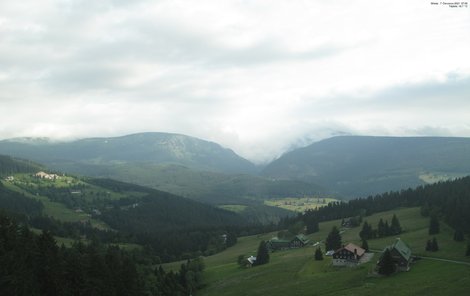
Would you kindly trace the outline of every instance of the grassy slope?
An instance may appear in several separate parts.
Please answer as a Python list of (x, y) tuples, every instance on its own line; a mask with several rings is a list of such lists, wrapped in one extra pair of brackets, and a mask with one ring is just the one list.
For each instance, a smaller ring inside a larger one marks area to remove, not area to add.
[[(48, 197), (39, 195), (34, 195), (26, 191), (10, 182), (1, 181), (4, 186), (9, 189), (23, 194), (27, 197), (39, 200), (44, 204), (44, 214), (65, 222), (69, 222), (90, 221), (93, 226), (100, 229), (109, 229), (108, 225), (102, 221), (91, 218), (88, 214), (75, 212), (74, 210), (68, 208), (62, 203), (51, 201)], [(70, 186), (63, 180), (67, 179), (74, 180), (78, 183), (79, 181), (70, 177), (66, 177), (55, 181), (41, 181), (44, 182), (48, 182), (56, 187), (66, 187)], [(26, 181), (30, 178), (28, 174), (16, 174), (15, 177), (16, 180)], [(122, 197), (116, 193), (112, 193), (109, 198), (113, 199)], [(103, 191), (95, 186), (90, 186), (90, 188)]]
[[(208, 285), (199, 295), (376, 295), (382, 293), (388, 295), (463, 295), (470, 287), (470, 266), (424, 259), (414, 264), (410, 272), (397, 274), (389, 278), (377, 278), (369, 275), (374, 266), (373, 262), (378, 258), (377, 253), (372, 261), (356, 269), (330, 267), (331, 258), (327, 258), (323, 261), (313, 261), (314, 248), (308, 247), (301, 249), (271, 253), (271, 260), (269, 264), (249, 269), (242, 269), (237, 266), (236, 259), (239, 254), (255, 255), (259, 241), (269, 239), (273, 234), (260, 235), (240, 238), (238, 244), (223, 252), (205, 259), (207, 268), (205, 274)], [(424, 252), (425, 241), (429, 238), (427, 234), (428, 219), (420, 216), (418, 207), (392, 211), (367, 217), (367, 221), (376, 227), (378, 221), (381, 217), (390, 221), (393, 213), (396, 213), (405, 231), (400, 237), (412, 247), (412, 253), (470, 262), (470, 258), (463, 257), (466, 244), (452, 241), (452, 230), (441, 222), (441, 233), (437, 237), (441, 250), (435, 253)], [(322, 240), (326, 237), (332, 226), (340, 224), (340, 220), (320, 223), (320, 231), (310, 236), (312, 242)], [(360, 227), (348, 230), (342, 234), (344, 242), (359, 242)], [(368, 245), (372, 248), (380, 249), (393, 242), (394, 237), (370, 240)], [(177, 269), (180, 263), (165, 265), (165, 269)]]

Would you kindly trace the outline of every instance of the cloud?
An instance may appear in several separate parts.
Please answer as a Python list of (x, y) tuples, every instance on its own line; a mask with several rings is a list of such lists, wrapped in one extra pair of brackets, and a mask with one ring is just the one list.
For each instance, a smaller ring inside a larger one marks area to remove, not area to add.
[(145, 131), (162, 131), (183, 133), (218, 142), (255, 161), (267, 161), (294, 147), (337, 134), (408, 135), (443, 135), (470, 136), (470, 123), (465, 111), (470, 109), (468, 98), (470, 91), (470, 60), (464, 58), (470, 50), (470, 20), (465, 9), (443, 9), (422, 1), (340, 2), (278, 0), (270, 2), (233, 0), (222, 1), (204, 0), (193, 3), (178, 0), (142, 1), (26, 1), (0, 1), (0, 117), (0, 138), (20, 136), (43, 136), (67, 138), (94, 136), (112, 136)]

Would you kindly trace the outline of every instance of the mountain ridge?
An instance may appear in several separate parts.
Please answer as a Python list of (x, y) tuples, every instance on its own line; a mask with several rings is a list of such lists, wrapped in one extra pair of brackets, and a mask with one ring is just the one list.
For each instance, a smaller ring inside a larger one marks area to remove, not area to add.
[(60, 170), (60, 164), (69, 161), (77, 161), (89, 164), (102, 164), (134, 162), (139, 162), (165, 164), (177, 164), (200, 170), (214, 171), (228, 173), (254, 173), (257, 169), (254, 164), (238, 155), (230, 149), (224, 147), (214, 142), (180, 134), (153, 132), (146, 132), (114, 137), (101, 137), (87, 138), (70, 141), (52, 141), (42, 138), (25, 138), (7, 139), (0, 141), (0, 152), (19, 157), (23, 157), (42, 162)]
[(261, 175), (275, 179), (300, 180), (307, 182), (313, 182), (328, 188), (335, 193), (351, 197), (378, 193), (386, 191), (404, 189), (424, 184), (423, 177), (428, 174), (439, 176), (449, 175), (449, 177), (470, 174), (470, 138), (454, 137), (385, 137), (363, 136), (339, 136), (313, 143), (305, 147), (290, 151), (268, 165), (262, 170)]

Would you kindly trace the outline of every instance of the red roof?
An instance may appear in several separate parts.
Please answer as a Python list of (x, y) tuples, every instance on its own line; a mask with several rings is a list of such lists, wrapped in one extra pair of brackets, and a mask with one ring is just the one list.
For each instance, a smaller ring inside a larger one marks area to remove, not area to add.
[(355, 249), (356, 251), (358, 256), (361, 257), (365, 252), (366, 251), (362, 248), (352, 243), (348, 243), (348, 244), (341, 248), (336, 251), (335, 253), (340, 251), (344, 249), (345, 249), (353, 253), (355, 253)]

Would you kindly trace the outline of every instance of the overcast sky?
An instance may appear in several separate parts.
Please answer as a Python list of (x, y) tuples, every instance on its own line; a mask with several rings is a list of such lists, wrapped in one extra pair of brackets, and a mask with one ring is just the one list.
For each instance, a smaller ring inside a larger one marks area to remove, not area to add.
[(254, 161), (266, 161), (295, 146), (339, 134), (414, 136), (470, 136), (470, 8), (453, 8), (419, 0), (368, 1), (258, 0), (139, 1), (121, 0), (0, 0), (0, 138), (35, 136), (65, 139), (98, 136), (115, 136), (146, 131), (177, 132), (217, 142)]

